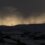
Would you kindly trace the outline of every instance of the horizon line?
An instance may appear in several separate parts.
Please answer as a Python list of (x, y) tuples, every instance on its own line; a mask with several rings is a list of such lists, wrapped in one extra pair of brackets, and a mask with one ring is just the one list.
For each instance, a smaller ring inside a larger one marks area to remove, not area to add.
[(1, 26), (7, 26), (11, 27), (12, 26), (23, 25), (45, 25), (45, 23), (40, 23), (38, 24), (23, 24), (11, 25), (0, 25)]

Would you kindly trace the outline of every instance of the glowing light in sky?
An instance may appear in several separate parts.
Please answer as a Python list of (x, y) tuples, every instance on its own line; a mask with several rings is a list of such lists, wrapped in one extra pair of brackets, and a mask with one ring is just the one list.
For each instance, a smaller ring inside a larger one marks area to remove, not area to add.
[[(34, 12), (32, 14), (29, 15), (27, 15), (24, 13), (24, 16), (23, 13), (22, 13), (23, 11), (21, 11), (22, 10), (14, 7), (11, 7), (11, 6), (10, 7), (2, 7), (2, 10), (0, 10), (0, 25), (6, 25), (6, 26), (14, 26), (14, 25), (18, 25), (18, 24), (42, 24), (42, 23), (45, 23), (45, 12), (42, 11), (42, 14), (38, 12)], [(35, 16), (36, 15), (36, 16)], [(40, 16), (39, 15), (40, 15)], [(1, 17), (2, 16), (2, 17)], [(26, 17), (25, 16), (26, 16)], [(25, 18), (24, 17), (25, 17)]]
[(40, 24), (45, 23), (45, 16), (41, 16), (35, 17), (34, 16), (24, 19), (26, 18), (19, 18), (15, 16), (8, 16), (2, 19), (0, 19), (0, 25), (12, 26), (20, 24)]

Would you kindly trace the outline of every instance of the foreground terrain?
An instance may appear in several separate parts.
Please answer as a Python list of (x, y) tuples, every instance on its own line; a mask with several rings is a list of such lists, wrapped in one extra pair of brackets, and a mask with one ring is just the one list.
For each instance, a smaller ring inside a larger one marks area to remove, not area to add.
[(45, 45), (45, 24), (36, 25), (34, 24), (32, 25), (22, 25), (12, 26), (8, 27), (10, 26), (3, 26), (5, 25), (1, 26), (0, 27), (0, 45)]

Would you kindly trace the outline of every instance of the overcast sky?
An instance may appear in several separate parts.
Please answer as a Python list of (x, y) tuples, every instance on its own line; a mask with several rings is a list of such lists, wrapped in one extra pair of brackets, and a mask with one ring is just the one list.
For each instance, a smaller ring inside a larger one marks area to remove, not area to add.
[(21, 24), (26, 24), (24, 23), (28, 24), (37, 23), (35, 24), (40, 23), (45, 23), (45, 0), (0, 0), (0, 18), (1, 26), (3, 24), (8, 25), (6, 24), (10, 25)]
[[(11, 9), (13, 10), (11, 13), (13, 12), (14, 13), (15, 10), (13, 9), (18, 8), (16, 9), (17, 12), (20, 12), (21, 14), (24, 14), (20, 16), (23, 16), (23, 17), (28, 17), (28, 16), (31, 16), (31, 15), (34, 11), (35, 13), (38, 12), (38, 13), (42, 13), (43, 11), (45, 11), (45, 0), (0, 0), (0, 11), (1, 13), (4, 13), (3, 17), (5, 14), (10, 13), (9, 10), (11, 11)], [(18, 17), (19, 15), (17, 15)], [(12, 8), (10, 9), (10, 8)], [(8, 10), (7, 9), (8, 9)], [(1, 11), (2, 11), (2, 12)], [(8, 12), (7, 12), (8, 11)], [(6, 13), (5, 12), (6, 12)], [(37, 16), (37, 15), (36, 15)]]

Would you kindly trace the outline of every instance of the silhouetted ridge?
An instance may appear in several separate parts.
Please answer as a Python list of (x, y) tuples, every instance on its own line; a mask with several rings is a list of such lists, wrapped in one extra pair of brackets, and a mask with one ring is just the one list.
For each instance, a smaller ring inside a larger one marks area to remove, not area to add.
[[(40, 45), (45, 45), (45, 24), (30, 24), (28, 25), (24, 24), (20, 24), (22, 25), (10, 26), (3, 26), (5, 25), (1, 26), (0, 27), (0, 31), (1, 29), (0, 34), (0, 43), (4, 44), (7, 43), (11, 45), (29, 45), (27, 44), (32, 45), (34, 44), (35, 45), (36, 45), (36, 41), (38, 45), (40, 42)], [(2, 31), (3, 30), (5, 31)], [(14, 32), (14, 30), (15, 30), (15, 31)], [(35, 33), (35, 31), (36, 31), (36, 32)], [(39, 32), (38, 33), (38, 31), (39, 31)], [(41, 33), (41, 31), (42, 31), (42, 32)], [(9, 40), (9, 41), (8, 42), (8, 40)], [(23, 43), (23, 41), (24, 41), (24, 42)], [(29, 42), (29, 43), (28, 44), (28, 42)], [(33, 42), (34, 43), (32, 43), (32, 42)]]
[(3, 26), (5, 25), (1, 26), (0, 25), (0, 30), (36, 30), (34, 31), (42, 30), (40, 31), (44, 30), (45, 32), (45, 24), (28, 24), (30, 25), (23, 24), (19, 24), (21, 25), (11, 26)]

